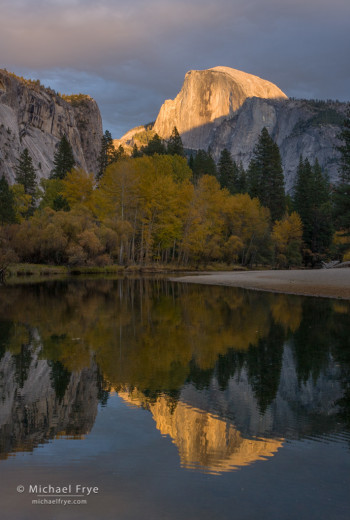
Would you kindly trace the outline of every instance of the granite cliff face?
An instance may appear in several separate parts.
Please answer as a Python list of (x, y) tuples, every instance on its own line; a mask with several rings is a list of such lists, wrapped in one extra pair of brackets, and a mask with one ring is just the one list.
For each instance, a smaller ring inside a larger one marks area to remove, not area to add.
[(243, 104), (247, 98), (286, 99), (286, 95), (277, 87), (271, 83), (255, 76), (227, 67), (216, 67), (212, 69), (201, 71), (191, 71), (186, 74), (183, 86), (180, 92), (174, 100), (168, 100), (162, 105), (153, 130), (166, 139), (170, 137), (173, 127), (176, 126), (180, 134), (184, 136), (184, 145), (189, 148), (207, 148), (211, 143), (211, 137), (212, 131), (219, 127), (224, 118), (231, 118)]
[(0, 69), (0, 175), (4, 174), (8, 181), (13, 183), (15, 179), (14, 167), (20, 154), (24, 149), (28, 148), (39, 178), (47, 178), (53, 167), (53, 158), (61, 137), (65, 134), (72, 146), (76, 161), (78, 165), (90, 172), (96, 172), (97, 168), (96, 158), (100, 150), (102, 131), (102, 121), (98, 106), (92, 98), (83, 95), (62, 97), (50, 89), (41, 86), (39, 82), (25, 80)]
[[(163, 139), (168, 139), (175, 125), (182, 138), (185, 148), (194, 150), (210, 148), (214, 157), (218, 162), (222, 148), (227, 148), (237, 162), (242, 161), (244, 167), (248, 166), (261, 130), (265, 126), (280, 148), (285, 175), (287, 192), (292, 188), (299, 159), (301, 154), (312, 162), (317, 158), (323, 168), (327, 170), (332, 181), (336, 181), (338, 176), (338, 153), (335, 147), (339, 144), (337, 138), (348, 104), (329, 101), (298, 100), (290, 99), (275, 85), (258, 77), (226, 67), (217, 67), (201, 71), (191, 71), (186, 74), (183, 87), (175, 99), (165, 101), (161, 108), (153, 128)], [(130, 131), (117, 143), (131, 146), (136, 142), (134, 132)]]

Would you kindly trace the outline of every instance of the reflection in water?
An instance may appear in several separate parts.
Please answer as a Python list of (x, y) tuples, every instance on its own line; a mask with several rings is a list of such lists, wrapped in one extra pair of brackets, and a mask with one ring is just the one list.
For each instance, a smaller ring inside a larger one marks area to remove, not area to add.
[(96, 418), (98, 403), (105, 405), (111, 388), (115, 388), (125, 402), (131, 402), (150, 411), (160, 432), (171, 437), (178, 449), (182, 465), (215, 473), (225, 472), (274, 455), (286, 439), (327, 435), (343, 431), (349, 421), (350, 395), (350, 344), (349, 303), (255, 292), (230, 288), (190, 286), (162, 280), (128, 279), (61, 282), (0, 288), (0, 452), (2, 458), (17, 451), (30, 450), (49, 439), (63, 435), (79, 438), (90, 431)]
[(150, 402), (139, 392), (126, 392), (120, 391), (119, 395), (125, 402), (145, 408), (151, 412), (157, 428), (164, 435), (169, 435), (177, 447), (183, 467), (202, 470), (209, 473), (220, 473), (230, 471), (249, 464), (258, 460), (263, 460), (272, 456), (283, 444), (282, 440), (268, 439), (261, 438), (257, 439), (250, 439), (244, 438), (231, 422), (200, 409), (179, 401), (176, 407), (172, 409), (172, 403), (168, 396), (159, 396), (154, 402)]

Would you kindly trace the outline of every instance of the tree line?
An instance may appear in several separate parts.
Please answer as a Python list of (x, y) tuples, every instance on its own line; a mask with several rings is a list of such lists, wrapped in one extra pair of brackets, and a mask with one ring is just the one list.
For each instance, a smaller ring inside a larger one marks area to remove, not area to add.
[(316, 159), (313, 165), (301, 156), (292, 197), (285, 195), (283, 170), (279, 150), (266, 128), (262, 130), (247, 170), (235, 162), (227, 148), (222, 151), (217, 166), (210, 151), (201, 150), (187, 158), (179, 133), (175, 127), (169, 141), (164, 143), (156, 133), (140, 150), (135, 145), (129, 157), (121, 146), (115, 150), (111, 135), (108, 131), (102, 136), (97, 175), (90, 174), (76, 166), (72, 148), (66, 137), (62, 137), (53, 160), (54, 167), (49, 178), (37, 183), (35, 168), (28, 150), (24, 150), (16, 163), (16, 183), (11, 188), (3, 176), (0, 180), (0, 265), (16, 259), (25, 262), (77, 265), (87, 265), (171, 263), (183, 266), (205, 264), (212, 262), (238, 263), (247, 266), (259, 264), (285, 267), (301, 265), (312, 266), (331, 257), (349, 258), (350, 214), (349, 200), (350, 176), (350, 120), (348, 116), (339, 137), (341, 141), (340, 183), (333, 188)]

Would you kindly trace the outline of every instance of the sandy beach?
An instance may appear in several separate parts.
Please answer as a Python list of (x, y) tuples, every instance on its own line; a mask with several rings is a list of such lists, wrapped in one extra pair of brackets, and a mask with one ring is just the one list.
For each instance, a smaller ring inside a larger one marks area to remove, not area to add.
[(340, 268), (338, 269), (300, 270), (284, 270), (223, 272), (173, 278), (174, 281), (190, 283), (231, 286), (249, 289), (292, 294), (346, 299), (350, 299), (350, 268)]

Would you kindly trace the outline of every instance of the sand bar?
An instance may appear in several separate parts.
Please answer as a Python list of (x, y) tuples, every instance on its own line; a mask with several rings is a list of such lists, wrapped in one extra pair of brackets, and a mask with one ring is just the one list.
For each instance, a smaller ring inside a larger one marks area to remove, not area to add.
[(173, 281), (190, 283), (231, 286), (250, 289), (292, 294), (335, 298), (350, 299), (350, 268), (339, 268), (337, 269), (293, 270), (240, 271), (230, 272), (220, 272), (175, 278), (172, 279)]

